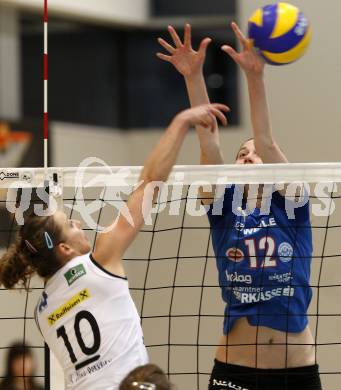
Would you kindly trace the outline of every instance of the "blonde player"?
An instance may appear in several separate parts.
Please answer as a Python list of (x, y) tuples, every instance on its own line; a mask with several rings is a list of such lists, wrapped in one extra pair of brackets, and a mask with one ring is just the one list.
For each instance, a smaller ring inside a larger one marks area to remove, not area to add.
[[(209, 385), (210, 390), (230, 389), (255, 390), (321, 390), (321, 385), (317, 366), (315, 362), (314, 341), (308, 325), (307, 312), (312, 294), (309, 282), (312, 251), (312, 238), (308, 203), (295, 211), (295, 220), (289, 220), (285, 208), (285, 200), (282, 192), (274, 192), (269, 215), (261, 214), (259, 199), (255, 211), (241, 215), (231, 208), (235, 187), (225, 190), (222, 213), (215, 214), (212, 205), (208, 212), (222, 296), (226, 304), (223, 332), (216, 353), (216, 358)], [(264, 82), (264, 62), (255, 52), (236, 24), (232, 22), (232, 28), (243, 49), (239, 54), (231, 47), (226, 45), (221, 48), (240, 66), (246, 77), (248, 83), (253, 131), (253, 138), (243, 143), (237, 154), (235, 164), (287, 163), (286, 158), (274, 139), (271, 128)], [(173, 64), (184, 77), (192, 107), (209, 102), (203, 74), (203, 65), (210, 38), (205, 38), (196, 52), (191, 46), (191, 25), (186, 25), (183, 43), (172, 26), (168, 28), (173, 41), (173, 46), (159, 37), (159, 42), (169, 54), (157, 53), (159, 58)], [(212, 136), (208, 137), (199, 125), (197, 129), (201, 150), (201, 163), (206, 164), (223, 164), (223, 158), (217, 125)], [(203, 194), (205, 204), (211, 204), (215, 194)]]
[(109, 231), (98, 236), (94, 252), (90, 253), (90, 244), (77, 220), (69, 220), (64, 213), (58, 212), (50, 217), (39, 217), (32, 214), (20, 229), (16, 241), (0, 261), (0, 284), (11, 289), (18, 281), (28, 288), (28, 279), (35, 272), (46, 281), (46, 286), (36, 310), (36, 320), (44, 338), (64, 370), (67, 389), (78, 390), (91, 389), (102, 390), (117, 389), (122, 379), (133, 369), (148, 362), (147, 354), (143, 341), (140, 319), (129, 292), (128, 283), (123, 267), (122, 258), (126, 250), (133, 241), (143, 224), (143, 201), (148, 184), (154, 181), (166, 181), (175, 161), (189, 127), (197, 125), (204, 126), (208, 132), (215, 124), (216, 117), (226, 124), (224, 113), (229, 109), (225, 106), (218, 104), (208, 104), (184, 111), (176, 116), (149, 157), (142, 171), (140, 179), (144, 183), (134, 191), (129, 198), (127, 204), (134, 223), (133, 226), (121, 215)]

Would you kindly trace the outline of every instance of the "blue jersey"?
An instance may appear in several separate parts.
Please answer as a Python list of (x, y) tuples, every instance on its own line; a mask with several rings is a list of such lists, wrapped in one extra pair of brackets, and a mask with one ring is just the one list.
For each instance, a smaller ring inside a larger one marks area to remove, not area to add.
[(294, 211), (294, 219), (289, 219), (285, 207), (285, 199), (277, 192), (273, 193), (269, 213), (262, 215), (261, 210), (257, 208), (249, 215), (236, 215), (232, 210), (233, 197), (235, 186), (225, 189), (224, 201), (221, 215), (215, 215), (213, 204), (208, 211), (208, 216), (211, 227), (213, 247), (215, 252), (222, 297), (226, 304), (224, 320), (224, 335), (229, 332), (238, 318), (247, 317), (249, 323), (254, 326), (264, 326), (284, 332), (302, 332), (307, 325), (307, 310), (311, 300), (312, 292), (309, 284), (312, 249), (312, 237), (309, 212), (309, 202)]

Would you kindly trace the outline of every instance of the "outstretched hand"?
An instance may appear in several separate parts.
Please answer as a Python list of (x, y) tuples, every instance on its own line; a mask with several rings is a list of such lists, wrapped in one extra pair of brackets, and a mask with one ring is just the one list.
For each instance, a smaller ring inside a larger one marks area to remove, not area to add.
[(173, 46), (163, 39), (158, 37), (159, 44), (170, 54), (157, 53), (157, 57), (165, 61), (172, 63), (179, 73), (185, 77), (189, 77), (195, 75), (202, 70), (206, 55), (206, 50), (211, 41), (211, 38), (206, 38), (201, 41), (198, 51), (196, 51), (192, 48), (191, 27), (188, 23), (185, 27), (183, 43), (173, 26), (168, 26), (168, 30), (173, 40)]
[(181, 120), (185, 121), (188, 126), (201, 126), (205, 128), (209, 128), (212, 133), (216, 126), (216, 119), (219, 119), (221, 123), (225, 126), (227, 125), (227, 120), (225, 114), (231, 110), (226, 105), (215, 103), (210, 104), (202, 105), (191, 108), (181, 112), (178, 116)]
[(226, 53), (243, 69), (246, 74), (262, 74), (264, 70), (265, 62), (256, 52), (252, 45), (251, 40), (247, 39), (240, 29), (236, 23), (232, 22), (231, 26), (236, 36), (242, 47), (242, 51), (240, 52), (235, 51), (231, 46), (226, 45), (222, 46), (222, 50)]

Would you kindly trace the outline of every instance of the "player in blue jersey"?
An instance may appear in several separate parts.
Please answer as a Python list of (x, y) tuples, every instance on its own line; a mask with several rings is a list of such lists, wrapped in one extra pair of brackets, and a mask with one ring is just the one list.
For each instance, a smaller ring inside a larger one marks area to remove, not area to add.
[[(285, 208), (290, 200), (284, 198), (284, 190), (273, 193), (269, 212), (265, 213), (261, 206), (261, 199), (257, 199), (255, 210), (245, 209), (248, 186), (243, 190), (236, 186), (225, 189), (222, 210), (219, 214), (219, 202), (212, 203), (215, 193), (202, 193), (203, 203), (210, 206), (208, 213), (223, 300), (226, 304), (223, 332), (216, 353), (215, 363), (209, 385), (209, 390), (229, 389), (252, 390), (322, 390), (315, 357), (314, 340), (308, 325), (307, 312), (312, 293), (309, 285), (312, 250), (312, 240), (308, 202), (295, 210), (293, 219), (289, 218)], [(275, 141), (271, 128), (264, 79), (264, 62), (255, 52), (236, 24), (232, 22), (232, 28), (243, 49), (239, 54), (231, 47), (223, 45), (222, 49), (239, 65), (246, 77), (249, 91), (253, 137), (242, 144), (236, 156), (236, 164), (288, 163), (287, 159)], [(184, 77), (191, 105), (194, 106), (209, 102), (203, 74), (203, 65), (210, 38), (205, 38), (196, 52), (191, 46), (191, 26), (186, 24), (183, 42), (172, 26), (168, 28), (173, 41), (172, 45), (159, 37), (159, 42), (169, 54), (157, 53), (158, 57), (173, 64)], [(201, 163), (211, 165), (224, 163), (220, 145), (218, 127), (209, 136), (202, 127), (197, 126), (201, 152)], [(241, 200), (241, 207), (234, 209), (234, 197)]]

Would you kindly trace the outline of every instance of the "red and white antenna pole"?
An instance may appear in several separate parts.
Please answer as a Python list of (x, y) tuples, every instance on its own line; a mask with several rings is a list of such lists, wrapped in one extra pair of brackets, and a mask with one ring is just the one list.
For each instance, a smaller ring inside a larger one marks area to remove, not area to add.
[(48, 117), (48, 0), (44, 0), (44, 18), (43, 16), (44, 24), (44, 165), (45, 171), (47, 171), (48, 165), (48, 124), (49, 126)]

